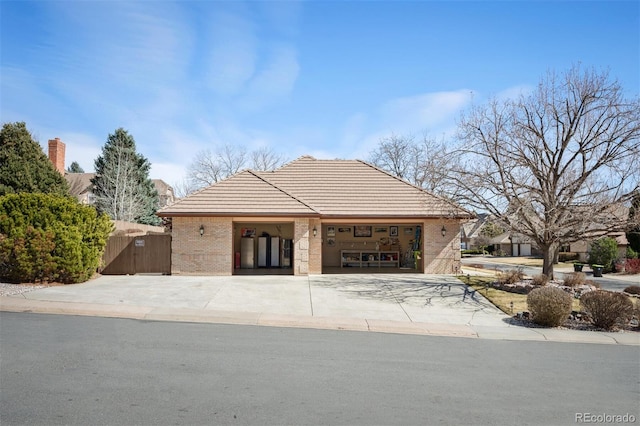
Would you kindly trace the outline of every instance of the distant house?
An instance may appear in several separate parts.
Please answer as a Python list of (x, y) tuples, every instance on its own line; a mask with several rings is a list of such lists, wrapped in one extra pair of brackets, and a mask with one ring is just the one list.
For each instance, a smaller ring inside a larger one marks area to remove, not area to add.
[[(96, 175), (95, 173), (70, 173), (65, 170), (65, 145), (58, 137), (48, 141), (49, 153), (49, 158), (59, 172), (63, 174), (69, 185), (71, 195), (75, 196), (81, 203), (91, 205), (95, 203), (91, 181)], [(175, 197), (173, 188), (161, 179), (152, 179), (153, 184), (159, 195), (159, 209), (168, 206), (175, 202)]]
[[(577, 242), (571, 243), (569, 246), (569, 252), (578, 254), (578, 260), (584, 262), (588, 261), (590, 246), (593, 240), (589, 240), (585, 239)], [(612, 233), (606, 236), (615, 239), (618, 245), (618, 258), (626, 258), (626, 251), (629, 243), (626, 237), (625, 233), (620, 232), (618, 233)]]
[(477, 215), (477, 218), (471, 220), (465, 223), (461, 224), (461, 230), (460, 228), (461, 238), (461, 250), (467, 250), (477, 248), (478, 244), (478, 240), (481, 236), (480, 233), (483, 227), (487, 223), (488, 215), (489, 214), (483, 213)]

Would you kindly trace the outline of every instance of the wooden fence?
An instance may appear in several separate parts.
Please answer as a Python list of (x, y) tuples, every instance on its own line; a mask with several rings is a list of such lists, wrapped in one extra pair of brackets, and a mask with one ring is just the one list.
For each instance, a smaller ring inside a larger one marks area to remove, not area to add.
[(108, 241), (103, 258), (104, 267), (100, 272), (105, 275), (123, 275), (141, 273), (152, 273), (171, 274), (171, 234), (149, 234), (142, 236), (111, 236)]

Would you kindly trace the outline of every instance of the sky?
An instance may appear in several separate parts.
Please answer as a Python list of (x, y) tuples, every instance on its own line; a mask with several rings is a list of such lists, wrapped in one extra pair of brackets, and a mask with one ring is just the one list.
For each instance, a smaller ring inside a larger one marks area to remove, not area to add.
[(640, 1), (312, 1), (46, 1), (0, 1), (0, 122), (23, 121), (46, 151), (47, 140), (58, 137), (66, 143), (66, 166), (75, 160), (89, 173), (109, 134), (122, 126), (135, 138), (137, 150), (153, 164), (149, 175), (175, 186), (185, 178), (187, 169), (199, 153), (226, 145), (241, 146), (250, 151), (266, 146), (290, 161), (305, 154), (321, 158), (368, 159), (381, 139), (391, 134), (454, 140), (457, 119), (471, 106), (484, 103), (492, 97), (512, 97), (532, 89), (548, 71), (564, 72), (575, 64), (607, 72), (621, 84), (627, 97), (640, 97)]

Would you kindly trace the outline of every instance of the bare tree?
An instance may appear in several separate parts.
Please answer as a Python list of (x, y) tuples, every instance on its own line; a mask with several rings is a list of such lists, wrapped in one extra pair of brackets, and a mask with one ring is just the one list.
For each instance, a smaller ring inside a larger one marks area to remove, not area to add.
[(416, 145), (412, 136), (400, 136), (393, 134), (392, 135), (381, 139), (376, 150), (372, 154), (370, 158), (371, 163), (384, 170), (402, 179), (409, 179), (411, 174), (411, 166), (415, 153)]
[(113, 143), (109, 148), (108, 158), (102, 164), (100, 168), (100, 174), (92, 180), (94, 186), (95, 202), (96, 206), (114, 220), (120, 220), (130, 222), (135, 222), (146, 212), (146, 194), (140, 190), (140, 170), (138, 166), (138, 159), (135, 152), (128, 147)]
[(284, 164), (283, 157), (269, 148), (261, 148), (248, 154), (246, 148), (238, 145), (225, 145), (214, 152), (208, 149), (197, 153), (193, 161), (189, 166), (186, 180), (173, 186), (180, 196), (185, 196), (194, 191), (220, 181), (248, 167), (248, 159), (251, 158), (252, 167), (259, 171), (272, 170)]
[(251, 152), (251, 160), (253, 169), (259, 171), (268, 171), (273, 170), (283, 165), (285, 162), (284, 156), (275, 152), (271, 148), (267, 147), (263, 147), (258, 149)]
[(438, 141), (425, 134), (421, 140), (417, 142), (413, 136), (403, 136), (393, 135), (381, 139), (377, 148), (372, 154), (370, 158), (371, 163), (384, 170), (421, 188), (440, 195), (445, 195), (444, 187), (446, 172), (448, 168), (447, 145), (442, 141)]
[(621, 231), (631, 225), (625, 209), (634, 190), (638, 191), (640, 150), (640, 99), (625, 100), (619, 82), (610, 80), (608, 74), (582, 70), (577, 66), (560, 76), (550, 72), (533, 92), (514, 101), (491, 101), (486, 105), (474, 108), (461, 119), (459, 130), (463, 146), (457, 151), (450, 180), (456, 187), (458, 200), (475, 209), (488, 212), (512, 231), (533, 239), (543, 254), (543, 273), (553, 278), (553, 262), (560, 245), (586, 238), (594, 238), (615, 231)]

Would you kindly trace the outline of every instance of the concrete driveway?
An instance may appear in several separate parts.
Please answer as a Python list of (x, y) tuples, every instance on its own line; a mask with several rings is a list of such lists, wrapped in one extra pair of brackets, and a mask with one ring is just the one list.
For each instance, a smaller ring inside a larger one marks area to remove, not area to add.
[(412, 274), (345, 274), (339, 275), (289, 276), (239, 276), (225, 277), (137, 275), (133, 276), (103, 276), (82, 284), (48, 287), (12, 296), (0, 297), (0, 311), (35, 312), (161, 320), (374, 331), (503, 339), (570, 341), (639, 344), (638, 334), (588, 333), (570, 330), (524, 328), (512, 323), (509, 318), (478, 293), (470, 294), (466, 285), (453, 276)]

